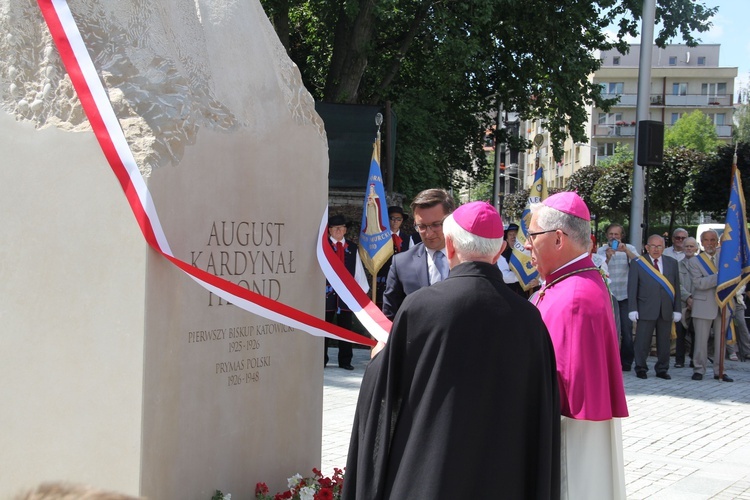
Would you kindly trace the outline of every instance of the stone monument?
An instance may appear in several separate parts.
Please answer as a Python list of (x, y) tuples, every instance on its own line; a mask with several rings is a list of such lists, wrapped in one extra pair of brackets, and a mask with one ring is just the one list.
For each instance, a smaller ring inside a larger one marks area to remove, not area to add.
[[(156, 499), (209, 499), (216, 489), (251, 499), (257, 480), (279, 490), (288, 476), (320, 465), (322, 397), (322, 339), (246, 312), (207, 291), (147, 245), (130, 207), (97, 142), (35, 1), (0, 0), (0, 159), (0, 204), (2, 208), (0, 258), (0, 402), (0, 497), (4, 498), (44, 481), (64, 480)], [(327, 149), (324, 129), (296, 68), (287, 57), (258, 1), (196, 0), (72, 0), (68, 3), (153, 199), (173, 255), (185, 262), (310, 314), (322, 316), (324, 281), (315, 257), (317, 231), (327, 200)]]

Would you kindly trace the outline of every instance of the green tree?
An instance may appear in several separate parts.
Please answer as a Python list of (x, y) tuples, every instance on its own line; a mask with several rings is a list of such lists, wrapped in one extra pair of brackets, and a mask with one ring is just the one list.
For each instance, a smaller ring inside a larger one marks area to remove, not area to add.
[[(694, 174), (693, 187), (691, 195), (688, 199), (688, 209), (707, 213), (717, 220), (725, 219), (729, 197), (731, 181), (731, 169), (735, 150), (733, 145), (722, 145), (715, 154), (708, 155), (704, 166)], [(737, 164), (741, 174), (745, 199), (750, 199), (750, 144), (740, 142), (737, 146), (737, 153), (738, 159)]]
[(519, 221), (523, 212), (528, 204), (529, 189), (524, 189), (511, 194), (504, 196), (503, 203), (503, 211), (510, 216), (512, 221)]
[(598, 165), (605, 168), (610, 166), (629, 162), (632, 164), (634, 161), (634, 153), (629, 147), (622, 143), (617, 142), (615, 146), (614, 154), (597, 162)]
[(711, 119), (699, 110), (695, 110), (691, 113), (683, 116), (671, 127), (666, 130), (664, 138), (664, 148), (684, 147), (705, 153), (714, 152), (720, 144), (715, 127)]
[(622, 223), (629, 219), (632, 195), (633, 160), (611, 165), (603, 169), (603, 173), (596, 182), (591, 197), (594, 204), (600, 211), (600, 215), (606, 217), (610, 220)]
[(708, 154), (686, 148), (666, 148), (663, 158), (663, 165), (659, 167), (647, 167), (648, 180), (649, 203), (653, 212), (663, 212), (669, 214), (670, 218), (668, 234), (673, 232), (676, 215), (679, 211), (685, 210), (688, 204), (689, 197), (693, 191), (693, 180), (698, 171), (705, 165), (709, 156)]
[[(480, 144), (499, 104), (524, 116), (546, 119), (555, 156), (562, 158), (562, 142), (569, 132), (576, 141), (585, 141), (586, 106), (593, 104), (605, 109), (613, 103), (602, 99), (601, 88), (588, 78), (601, 65), (594, 52), (616, 47), (626, 52), (625, 36), (636, 36), (641, 12), (641, 3), (628, 0), (559, 0), (478, 0), (456, 1), (400, 0), (261, 0), (292, 60), (299, 66), (304, 83), (316, 99), (329, 102), (374, 104), (391, 101), (400, 121), (396, 161), (396, 188), (408, 195), (426, 187), (449, 184), (454, 170), (466, 170), (484, 155)], [(661, 46), (679, 33), (689, 43), (696, 43), (691, 33), (708, 30), (710, 18), (717, 11), (697, 2), (681, 0), (658, 0), (657, 22), (663, 26), (656, 39)], [(614, 42), (606, 35), (613, 27), (617, 32)]]
[(738, 107), (734, 114), (734, 118), (736, 125), (734, 130), (735, 140), (746, 144), (750, 144), (750, 84), (747, 84), (746, 86), (740, 89), (740, 95), (738, 99)]
[(605, 171), (602, 167), (594, 165), (589, 165), (581, 168), (573, 173), (568, 180), (566, 190), (576, 192), (583, 200), (587, 205), (590, 211), (598, 217), (600, 209), (593, 200), (593, 194), (596, 183)]

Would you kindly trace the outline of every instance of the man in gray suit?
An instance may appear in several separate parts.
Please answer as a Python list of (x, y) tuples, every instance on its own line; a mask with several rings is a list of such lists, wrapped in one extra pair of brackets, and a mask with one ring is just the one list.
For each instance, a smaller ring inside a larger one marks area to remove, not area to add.
[(690, 259), (688, 266), (692, 284), (692, 316), (695, 333), (693, 362), (694, 368), (693, 380), (702, 380), (706, 372), (708, 340), (712, 327), (714, 332), (714, 359), (713, 366), (714, 378), (726, 382), (733, 382), (733, 379), (724, 374), (720, 376), (719, 371), (719, 364), (724, 354), (721, 350), (721, 312), (716, 301), (717, 273), (720, 251), (718, 247), (719, 241), (717, 232), (713, 230), (708, 230), (701, 234), (701, 244), (704, 248), (704, 252)]
[(628, 277), (628, 294), (629, 318), (636, 323), (636, 333), (634, 346), (635, 356), (635, 371), (638, 378), (646, 379), (648, 370), (647, 359), (650, 349), (654, 328), (656, 331), (657, 362), (654, 367), (658, 378), (669, 380), (672, 376), (668, 375), (672, 324), (681, 320), (681, 306), (678, 262), (673, 258), (663, 256), (664, 240), (660, 235), (651, 235), (646, 246), (647, 255), (639, 257), (631, 262)]
[(455, 209), (455, 202), (447, 191), (440, 189), (428, 189), (419, 193), (411, 203), (415, 226), (421, 238), (422, 242), (411, 247), (408, 251), (394, 255), (386, 282), (386, 288), (383, 295), (383, 313), (390, 319), (394, 318), (406, 295), (447, 278), (449, 269), (447, 257), (445, 253), (445, 238), (442, 231), (443, 220)]

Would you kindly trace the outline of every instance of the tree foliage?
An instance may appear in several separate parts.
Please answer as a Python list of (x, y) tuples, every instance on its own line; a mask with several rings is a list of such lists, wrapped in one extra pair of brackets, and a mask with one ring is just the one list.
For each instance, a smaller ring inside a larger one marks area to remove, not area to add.
[(745, 87), (740, 89), (740, 96), (738, 100), (738, 107), (734, 113), (734, 117), (736, 124), (734, 131), (736, 141), (741, 143), (750, 144), (750, 102), (749, 98), (750, 94), (750, 84), (747, 84)]
[[(304, 83), (316, 99), (328, 102), (377, 104), (391, 100), (399, 122), (396, 159), (396, 188), (408, 195), (426, 187), (447, 186), (454, 170), (470, 170), (470, 166), (483, 159), (482, 136), (492, 123), (492, 112), (500, 105), (525, 117), (546, 119), (555, 157), (562, 158), (562, 142), (569, 133), (578, 142), (585, 141), (586, 106), (594, 104), (603, 109), (614, 103), (602, 99), (601, 88), (588, 78), (601, 65), (594, 53), (616, 47), (626, 52), (625, 36), (636, 36), (641, 14), (641, 3), (630, 0), (505, 0), (440, 0), (260, 0), (293, 61), (299, 66)], [(690, 44), (697, 42), (691, 34), (709, 29), (709, 18), (717, 11), (697, 2), (681, 0), (658, 0), (656, 21), (662, 25), (656, 43), (662, 45), (679, 34)], [(615, 41), (606, 36), (613, 28), (618, 32)]]
[(707, 161), (709, 154), (681, 147), (665, 149), (663, 160), (663, 165), (659, 167), (648, 167), (648, 181), (649, 203), (652, 210), (665, 212), (670, 215), (669, 232), (671, 235), (676, 216), (678, 212), (686, 209), (693, 192), (693, 182), (697, 174)]
[(592, 201), (600, 211), (600, 215), (606, 217), (610, 220), (620, 222), (629, 219), (632, 196), (633, 163), (625, 161), (606, 167), (595, 185), (592, 195)]
[(705, 153), (716, 151), (721, 142), (718, 137), (715, 127), (711, 119), (699, 110), (695, 110), (691, 113), (685, 115), (678, 119), (674, 125), (666, 130), (664, 138), (664, 144), (665, 148), (682, 147)]
[(593, 193), (597, 182), (605, 171), (602, 167), (595, 165), (589, 165), (581, 168), (573, 173), (569, 178), (566, 190), (576, 192), (583, 200), (587, 205), (592, 213), (597, 215), (600, 213), (600, 209), (593, 200)]
[[(710, 215), (717, 220), (724, 220), (728, 204), (731, 181), (731, 169), (733, 161), (734, 145), (721, 145), (716, 154), (708, 155), (705, 165), (695, 175), (693, 183), (692, 198), (688, 200), (688, 209), (695, 211), (701, 211)], [(741, 174), (745, 199), (750, 199), (750, 144), (740, 143), (737, 150), (738, 160), (737, 164)]]

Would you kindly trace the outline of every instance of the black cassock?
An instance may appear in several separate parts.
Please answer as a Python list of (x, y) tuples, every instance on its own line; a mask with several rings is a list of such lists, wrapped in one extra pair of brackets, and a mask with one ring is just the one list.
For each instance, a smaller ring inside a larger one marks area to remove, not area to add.
[(370, 362), (362, 382), (347, 461), (343, 496), (344, 500), (397, 499), (455, 499), (482, 498), (531, 499), (560, 498), (560, 411), (555, 360), (551, 341), (537, 308), (508, 289), (497, 266), (471, 261), (453, 268), (448, 279), (407, 296), (396, 317), (387, 347)]

